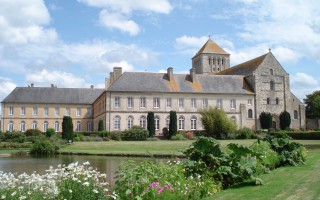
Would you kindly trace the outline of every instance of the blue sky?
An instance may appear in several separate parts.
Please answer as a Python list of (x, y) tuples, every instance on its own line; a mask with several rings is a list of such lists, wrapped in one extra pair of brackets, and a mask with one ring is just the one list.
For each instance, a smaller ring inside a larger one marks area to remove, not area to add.
[(320, 89), (320, 73), (319, 69), (320, 55), (320, 0), (271, 0), (267, 1), (251, 0), (74, 0), (33, 0), (23, 1), (1, 0), (0, 19), (0, 102), (17, 86), (26, 86), (33, 83), (37, 86), (49, 86), (53, 83), (59, 87), (104, 87), (104, 81), (114, 66), (120, 66), (125, 71), (138, 71), (161, 72), (169, 67), (174, 67), (174, 73), (185, 73), (191, 68), (191, 58), (207, 40), (209, 35), (214, 41), (231, 54), (231, 66), (235, 65), (264, 54), (270, 48), (285, 70), (290, 74), (291, 88), (294, 94), (302, 99), (313, 91)]

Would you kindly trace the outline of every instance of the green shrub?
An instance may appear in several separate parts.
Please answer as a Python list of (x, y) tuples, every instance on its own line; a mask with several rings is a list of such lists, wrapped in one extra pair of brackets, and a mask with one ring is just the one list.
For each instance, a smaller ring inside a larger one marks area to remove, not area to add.
[(184, 134), (179, 132), (179, 133), (171, 137), (171, 140), (186, 140), (185, 136), (184, 135)]
[(123, 135), (123, 139), (129, 141), (145, 141), (148, 136), (148, 131), (145, 129), (139, 126), (133, 126), (133, 127), (125, 131), (124, 131)]
[(98, 136), (83, 136), (81, 141), (95, 142), (102, 141), (103, 141), (103, 138), (102, 138)]
[(123, 133), (120, 131), (114, 131), (110, 132), (110, 138), (111, 140), (120, 141), (122, 140)]
[(265, 172), (268, 172), (269, 169), (275, 169), (278, 165), (279, 167), (280, 159), (280, 158), (277, 152), (273, 151), (269, 143), (265, 141), (258, 141), (260, 142), (255, 142), (251, 147), (250, 145), (250, 149), (254, 151), (258, 159), (260, 164), (261, 164), (266, 168)]
[(69, 116), (65, 116), (63, 117), (62, 128), (62, 139), (64, 139), (68, 141), (73, 141), (74, 138), (73, 133), (73, 127), (72, 118)]
[(99, 136), (103, 138), (108, 137), (110, 137), (110, 133), (108, 131), (104, 130), (103, 131), (99, 131)]
[(48, 128), (46, 132), (46, 136), (49, 138), (54, 135), (55, 135), (55, 129), (52, 128)]
[(236, 127), (234, 123), (228, 118), (225, 112), (221, 109), (216, 108), (212, 108), (210, 107), (209, 109), (205, 109), (200, 112), (201, 116), (201, 120), (204, 127), (209, 136), (219, 139), (226, 138), (227, 133), (234, 133), (236, 129)]
[(5, 149), (14, 149), (27, 148), (31, 148), (32, 144), (28, 143), (22, 143), (8, 142), (10, 143), (6, 142), (4, 142), (0, 144), (0, 148)]
[(104, 130), (103, 120), (100, 119), (98, 123), (98, 130), (99, 132)]
[(170, 111), (169, 120), (170, 120), (169, 123), (169, 140), (173, 135), (174, 137), (177, 133), (177, 118), (176, 111)]
[(243, 128), (242, 128), (236, 131), (236, 139), (252, 139), (256, 138), (254, 131), (252, 129), (245, 127)]
[(3, 133), (1, 137), (3, 138), (1, 140), (4, 142), (9, 142), (24, 143), (26, 141), (26, 137), (22, 132), (16, 131), (10, 132), (6, 131), (8, 132)]
[(260, 120), (261, 128), (264, 129), (268, 129), (272, 127), (272, 117), (271, 113), (267, 112), (263, 112), (260, 114), (260, 118), (259, 116)]
[(149, 135), (149, 137), (154, 137), (155, 133), (155, 128), (154, 113), (152, 112), (148, 112), (147, 117), (147, 128)]
[(279, 117), (280, 121), (280, 126), (281, 130), (285, 130), (290, 127), (291, 121), (291, 117), (289, 112), (285, 111), (281, 112)]
[(52, 155), (56, 153), (56, 149), (54, 145), (50, 141), (45, 139), (46, 140), (39, 140), (34, 143), (30, 151), (30, 154), (41, 155)]
[(38, 136), (43, 135), (43, 132), (38, 129), (27, 129), (24, 134), (28, 137), (33, 136)]

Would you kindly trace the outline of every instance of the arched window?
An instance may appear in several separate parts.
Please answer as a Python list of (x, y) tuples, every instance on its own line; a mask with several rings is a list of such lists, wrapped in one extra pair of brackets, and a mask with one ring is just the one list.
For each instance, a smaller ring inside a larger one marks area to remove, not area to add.
[(120, 124), (121, 126), (120, 122), (121, 120), (120, 116), (116, 116), (114, 119), (114, 130), (120, 130)]
[(132, 128), (133, 124), (133, 117), (131, 116), (130, 115), (127, 119), (127, 127), (128, 129)]
[(270, 104), (270, 98), (267, 98), (267, 104)]
[(271, 79), (270, 84), (270, 90), (274, 90), (275, 88), (274, 80), (273, 82)]
[(140, 119), (140, 127), (145, 128), (146, 128), (146, 117), (145, 116), (141, 116)]
[(46, 120), (43, 125), (43, 132), (46, 132), (48, 128), (48, 122)]
[(191, 119), (191, 130), (196, 130), (197, 128), (197, 120), (196, 116), (192, 116)]
[(253, 118), (253, 114), (252, 109), (249, 109), (248, 112), (248, 118), (252, 119)]
[(155, 130), (160, 130), (160, 118), (161, 117), (157, 116), (154, 118), (155, 126)]
[(273, 69), (270, 69), (270, 75), (273, 75)]
[(180, 116), (178, 120), (179, 124), (178, 125), (178, 129), (180, 130), (184, 130), (185, 126), (185, 118), (182, 116)]
[(21, 132), (25, 132), (25, 122), (23, 121), (21, 121), (20, 126), (20, 130)]
[(14, 130), (14, 125), (13, 121), (10, 121), (8, 125), (8, 131), (11, 132)]
[(77, 122), (76, 131), (79, 132), (81, 131), (81, 122), (79, 121)]
[(294, 119), (298, 119), (298, 111), (296, 110), (294, 110)]
[(37, 123), (38, 122), (34, 121), (32, 123), (32, 129), (37, 129)]
[(276, 98), (276, 103), (278, 106), (279, 102), (279, 98)]
[(57, 120), (54, 125), (55, 132), (59, 132), (59, 122)]

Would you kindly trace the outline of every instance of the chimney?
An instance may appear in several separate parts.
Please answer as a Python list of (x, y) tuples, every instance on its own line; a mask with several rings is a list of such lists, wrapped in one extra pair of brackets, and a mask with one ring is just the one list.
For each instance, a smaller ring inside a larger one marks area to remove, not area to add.
[(114, 76), (114, 80), (112, 81), (116, 81), (122, 74), (122, 68), (120, 67), (114, 67), (113, 70)]
[(93, 89), (94, 89), (94, 85), (90, 85), (90, 88)]
[(114, 81), (114, 72), (110, 72), (109, 82), (110, 86), (109, 84), (110, 87), (113, 83)]
[(195, 68), (191, 68), (190, 71), (191, 82), (195, 82), (196, 76), (196, 69)]
[(168, 80), (171, 81), (173, 80), (173, 68), (171, 67), (170, 66), (167, 70), (167, 72)]
[(34, 83), (31, 83), (31, 87), (34, 87)]

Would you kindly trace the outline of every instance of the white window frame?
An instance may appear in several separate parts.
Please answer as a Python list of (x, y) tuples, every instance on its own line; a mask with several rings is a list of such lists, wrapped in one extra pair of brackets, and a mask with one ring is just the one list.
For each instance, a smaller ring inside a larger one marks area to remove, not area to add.
[(38, 115), (38, 107), (33, 107), (33, 114), (31, 115), (36, 116)]
[(160, 117), (158, 116), (157, 115), (154, 119), (155, 126), (155, 130), (160, 130)]
[(27, 124), (23, 121), (21, 121), (20, 126), (20, 130), (21, 132), (25, 132), (26, 128), (25, 124), (26, 125)]
[(191, 108), (194, 109), (196, 108), (196, 100), (197, 99), (193, 98), (191, 100)]
[(114, 100), (114, 107), (116, 108), (120, 108), (120, 97), (115, 97)]
[(194, 115), (192, 118), (191, 116), (191, 130), (196, 130), (197, 128), (197, 119)]
[(145, 116), (141, 116), (140, 119), (140, 127), (145, 128), (146, 128), (146, 117)]
[(131, 116), (130, 115), (127, 119), (127, 127), (128, 129), (132, 128), (133, 124), (133, 117)]
[(32, 123), (32, 129), (37, 129), (37, 123), (38, 122), (34, 121)]
[(172, 108), (172, 99), (171, 98), (167, 98), (166, 101), (166, 107), (168, 108)]
[(178, 100), (178, 104), (179, 108), (184, 108), (184, 99), (183, 98), (179, 98)]
[(128, 97), (127, 100), (127, 108), (133, 108), (133, 104), (134, 106), (133, 101), (133, 97)]
[(87, 116), (90, 117), (92, 116), (92, 109), (91, 108), (87, 108)]
[(185, 128), (185, 118), (182, 116), (180, 116), (178, 120), (178, 130), (184, 130)]
[(230, 108), (232, 109), (236, 109), (236, 99), (231, 99), (230, 102)]
[(120, 130), (121, 126), (121, 120), (120, 116), (116, 116), (114, 119), (114, 130)]
[(55, 107), (55, 115), (56, 117), (60, 115), (60, 108), (59, 107)]
[(248, 105), (252, 105), (252, 99), (248, 99)]
[(46, 132), (49, 126), (48, 122), (46, 120), (43, 124), (43, 132)]
[(76, 125), (76, 132), (80, 132), (81, 130), (81, 122), (79, 120)]
[(144, 97), (140, 97), (140, 108), (145, 108), (146, 106), (146, 98)]
[(65, 111), (66, 116), (70, 116), (71, 115), (71, 111), (70, 107), (67, 107)]
[(207, 100), (206, 98), (202, 100), (202, 108), (208, 108), (209, 104), (208, 106), (208, 98)]
[(223, 103), (222, 99), (217, 99), (216, 106), (219, 110), (220, 109), (223, 108)]
[(13, 121), (10, 121), (8, 124), (8, 131), (11, 132), (14, 130), (14, 125)]
[(87, 122), (87, 132), (91, 132), (92, 130), (92, 126), (91, 122)]
[(59, 132), (59, 122), (57, 120), (54, 124), (54, 126), (55, 132)]
[(26, 113), (26, 108), (25, 107), (21, 107), (20, 110), (20, 115), (24, 116)]
[(77, 108), (76, 111), (76, 116), (81, 116), (81, 108)]
[(49, 116), (49, 108), (48, 107), (44, 107), (44, 116)]
[(160, 98), (158, 97), (154, 97), (154, 108), (160, 108)]

